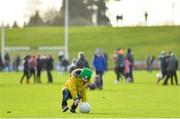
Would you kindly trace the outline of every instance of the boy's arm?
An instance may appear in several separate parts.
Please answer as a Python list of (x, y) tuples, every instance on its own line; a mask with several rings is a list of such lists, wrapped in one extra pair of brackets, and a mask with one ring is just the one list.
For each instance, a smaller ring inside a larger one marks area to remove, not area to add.
[(87, 100), (87, 94), (86, 89), (87, 91), (87, 85), (91, 84), (90, 83), (90, 81), (89, 81), (83, 86), (82, 95), (81, 93), (82, 97), (82, 102), (86, 102)]
[(86, 102), (87, 100), (86, 88), (84, 88), (81, 95), (82, 95), (82, 102)]
[[(76, 87), (77, 83), (76, 80), (72, 79), (68, 81), (68, 85), (70, 85), (68, 87), (70, 92), (73, 99), (77, 98), (78, 91), (77, 93)], [(72, 78), (74, 78), (73, 76)]]

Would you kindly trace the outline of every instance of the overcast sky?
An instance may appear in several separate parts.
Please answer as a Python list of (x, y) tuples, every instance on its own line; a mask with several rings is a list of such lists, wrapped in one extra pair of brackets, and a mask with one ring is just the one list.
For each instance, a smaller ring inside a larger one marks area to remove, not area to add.
[[(180, 0), (122, 0), (118, 2), (113, 1), (115, 0), (110, 0), (110, 2), (108, 2), (107, 6), (109, 9), (107, 13), (110, 19), (113, 26), (117, 26), (115, 25), (122, 26), (133, 26), (145, 24), (144, 15), (145, 11), (147, 11), (148, 15), (148, 19), (147, 23), (149, 26), (152, 25), (159, 25), (172, 24), (180, 25)], [(20, 26), (24, 26), (24, 22), (28, 22), (29, 20), (29, 15), (31, 15), (30, 11), (28, 9), (27, 0), (0, 0), (0, 23), (4, 22), (4, 24), (10, 23), (8, 24), (12, 25), (14, 20), (16, 20)], [(61, 6), (61, 0), (41, 0), (42, 5), (38, 7), (41, 11), (42, 12), (46, 11), (49, 9), (53, 8), (57, 10), (59, 10)], [(123, 21), (116, 22), (116, 15), (123, 15)]]
[(118, 2), (112, 2), (112, 1), (108, 4), (109, 8), (109, 16), (113, 25), (116, 25), (116, 21), (115, 17), (117, 14), (121, 15), (122, 13), (123, 17), (123, 21), (118, 23), (118, 25), (126, 25), (124, 26), (131, 25), (145, 24), (145, 19), (144, 14), (146, 10), (148, 14), (148, 18), (147, 23), (149, 25), (156, 25), (173, 24), (171, 23), (178, 25), (176, 24), (180, 25), (180, 0), (122, 0)]
[[(4, 24), (10, 23), (8, 24), (13, 25), (13, 21), (16, 20), (19, 25), (22, 26), (24, 25), (24, 22), (28, 22), (29, 20), (29, 16), (33, 13), (30, 13), (30, 11), (28, 9), (29, 0), (0, 0), (0, 23), (4, 22)], [(41, 4), (38, 9), (40, 9), (41, 12), (45, 12), (50, 9), (52, 8), (58, 10), (60, 9), (62, 3), (61, 0), (41, 0), (39, 1), (43, 4)]]

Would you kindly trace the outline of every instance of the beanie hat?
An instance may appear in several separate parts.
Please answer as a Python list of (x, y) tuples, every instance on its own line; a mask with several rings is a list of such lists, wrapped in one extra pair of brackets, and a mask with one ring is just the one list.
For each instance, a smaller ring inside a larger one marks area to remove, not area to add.
[(80, 78), (84, 78), (86, 80), (90, 80), (92, 73), (92, 71), (88, 68), (83, 68), (80, 74)]

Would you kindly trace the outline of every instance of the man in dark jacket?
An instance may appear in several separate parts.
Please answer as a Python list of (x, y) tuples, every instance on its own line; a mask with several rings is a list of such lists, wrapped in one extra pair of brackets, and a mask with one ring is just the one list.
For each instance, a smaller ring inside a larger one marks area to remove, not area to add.
[(16, 72), (19, 72), (19, 67), (21, 60), (20, 56), (18, 54), (17, 57), (15, 59), (15, 68)]
[(160, 80), (163, 80), (167, 75), (167, 65), (168, 61), (167, 63), (168, 58), (165, 51), (161, 51), (159, 58), (160, 64), (160, 69), (162, 76), (162, 77), (157, 80), (157, 84), (159, 84)]
[(41, 74), (43, 67), (43, 60), (42, 60), (40, 55), (38, 55), (36, 59), (37, 63), (37, 70), (36, 79), (37, 83), (41, 83)]
[(52, 83), (53, 82), (53, 78), (51, 72), (53, 69), (53, 63), (54, 61), (51, 55), (49, 55), (46, 60), (46, 67), (48, 79), (48, 83)]
[(167, 76), (164, 82), (163, 81), (163, 85), (168, 85), (168, 81), (170, 77), (171, 79), (171, 84), (173, 85), (174, 84), (173, 81), (173, 76), (175, 78), (175, 82), (177, 86), (178, 84), (179, 86), (176, 72), (178, 68), (178, 62), (176, 58), (175, 57), (174, 53), (171, 52), (168, 60), (167, 71)]
[(32, 56), (28, 55), (24, 58), (24, 63), (23, 76), (21, 78), (20, 83), (23, 83), (24, 78), (26, 77), (26, 83), (29, 83), (30, 75), (29, 61), (31, 57)]

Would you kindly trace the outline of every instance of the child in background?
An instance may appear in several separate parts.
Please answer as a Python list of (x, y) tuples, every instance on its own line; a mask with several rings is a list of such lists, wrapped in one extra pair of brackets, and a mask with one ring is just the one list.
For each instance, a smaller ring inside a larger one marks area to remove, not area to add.
[(130, 66), (131, 64), (127, 57), (126, 57), (124, 61), (125, 63), (124, 68), (124, 72), (126, 80), (126, 82), (131, 82), (132, 78), (131, 80), (130, 73)]

